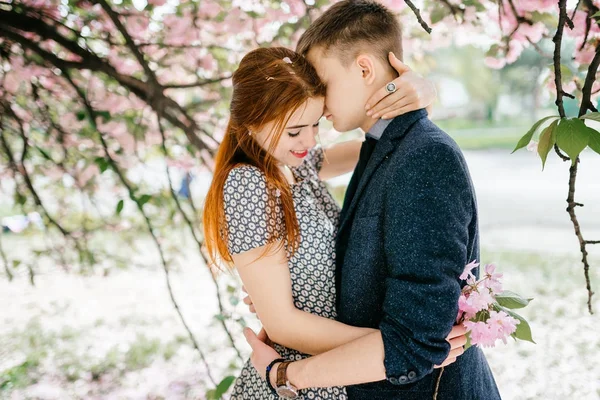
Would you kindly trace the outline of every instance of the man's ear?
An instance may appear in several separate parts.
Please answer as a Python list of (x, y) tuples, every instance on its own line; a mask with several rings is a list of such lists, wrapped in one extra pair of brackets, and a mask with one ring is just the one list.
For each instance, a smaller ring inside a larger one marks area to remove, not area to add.
[(373, 58), (371, 55), (361, 54), (356, 59), (356, 63), (361, 72), (362, 77), (365, 81), (365, 84), (370, 85), (374, 83), (376, 78), (375, 63)]

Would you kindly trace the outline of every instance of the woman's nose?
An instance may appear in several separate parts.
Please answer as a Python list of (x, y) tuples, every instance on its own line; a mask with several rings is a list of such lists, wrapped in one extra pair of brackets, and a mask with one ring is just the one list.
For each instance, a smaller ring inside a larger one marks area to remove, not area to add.
[(303, 144), (305, 148), (312, 148), (316, 146), (315, 131), (314, 133), (313, 127), (306, 127), (308, 128), (306, 132), (304, 133), (303, 138)]

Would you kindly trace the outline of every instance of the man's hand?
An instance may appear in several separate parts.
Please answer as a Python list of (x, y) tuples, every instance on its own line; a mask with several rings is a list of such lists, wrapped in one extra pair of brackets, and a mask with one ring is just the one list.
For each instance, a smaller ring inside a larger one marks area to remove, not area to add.
[(464, 353), (464, 346), (467, 342), (466, 335), (466, 328), (462, 325), (455, 325), (446, 339), (451, 345), (451, 349), (448, 356), (441, 365), (436, 366), (433, 368), (441, 368), (451, 364), (455, 362), (457, 358)]
[[(246, 339), (252, 349), (251, 361), (254, 367), (263, 379), (265, 380), (266, 368), (272, 361), (282, 357), (268, 344), (270, 340), (263, 328), (261, 330), (258, 336), (249, 328), (245, 328), (243, 332)], [(276, 371), (276, 366), (271, 371), (272, 377), (276, 376), (272, 374)]]
[(394, 55), (392, 52), (388, 55), (391, 66), (398, 72), (400, 76), (392, 81), (397, 87), (396, 92), (389, 94), (384, 87), (375, 92), (368, 100), (366, 106), (367, 115), (375, 119), (381, 118), (386, 119), (390, 119), (408, 112), (424, 108), (430, 106), (437, 97), (436, 89), (433, 83), (414, 72)]

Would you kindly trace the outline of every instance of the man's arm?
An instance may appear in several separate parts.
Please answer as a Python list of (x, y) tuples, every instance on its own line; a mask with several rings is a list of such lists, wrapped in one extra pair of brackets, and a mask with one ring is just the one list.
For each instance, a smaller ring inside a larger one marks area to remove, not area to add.
[[(287, 371), (287, 379), (299, 389), (311, 387), (326, 387), (364, 383), (386, 379), (383, 364), (384, 351), (380, 332), (376, 331), (320, 355), (304, 359), (290, 364)], [(257, 338), (252, 330), (245, 328), (244, 334), (253, 351), (251, 358), (252, 363), (263, 379), (265, 379), (266, 366), (272, 361), (281, 357), (274, 349), (265, 343), (267, 337), (263, 329)], [(454, 326), (447, 338), (450, 344), (451, 350), (446, 360), (435, 368), (440, 368), (453, 363), (465, 351), (463, 347), (466, 343), (465, 328), (461, 326)], [(271, 383), (275, 386), (276, 379), (277, 363), (271, 371)]]
[(380, 327), (384, 349), (384, 365), (388, 380), (394, 384), (408, 384), (419, 380), (432, 372), (435, 364), (441, 363), (447, 355), (450, 347), (445, 339), (456, 320), (461, 289), (459, 277), (468, 261), (469, 227), (475, 217), (474, 206), (469, 177), (458, 150), (443, 143), (433, 143), (414, 150), (403, 158), (403, 162), (389, 179), (383, 229), (385, 254), (387, 267), (386, 290), (383, 306), (383, 317)]

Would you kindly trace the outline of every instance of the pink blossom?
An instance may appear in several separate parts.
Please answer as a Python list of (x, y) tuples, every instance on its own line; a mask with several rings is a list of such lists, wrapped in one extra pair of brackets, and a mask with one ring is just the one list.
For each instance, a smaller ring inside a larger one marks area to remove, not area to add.
[(464, 270), (462, 274), (458, 277), (462, 280), (466, 280), (470, 277), (474, 276), (471, 271), (479, 266), (479, 262), (478, 264), (475, 260), (470, 263), (466, 265)]
[(485, 64), (489, 67), (495, 69), (499, 69), (503, 68), (506, 64), (506, 60), (503, 58), (501, 59), (493, 57), (486, 57), (484, 61)]
[(527, 146), (527, 150), (531, 152), (537, 152), (538, 144), (536, 141), (531, 140), (529, 144)]
[(508, 315), (506, 312), (502, 311), (497, 312), (495, 311), (490, 311), (490, 317), (487, 322), (496, 328), (499, 334), (499, 338), (503, 340), (506, 345), (506, 338), (510, 335), (516, 331), (516, 327), (520, 322), (520, 321)]
[(500, 280), (504, 274), (495, 272), (496, 266), (493, 264), (487, 264), (485, 267), (486, 279), (484, 279), (482, 283), (484, 288), (488, 288), (493, 294), (497, 294), (502, 292), (502, 285)]
[(490, 317), (485, 321), (465, 321), (463, 324), (470, 334), (471, 344), (486, 347), (494, 347), (497, 340), (502, 340), (506, 345), (506, 338), (516, 331), (516, 325), (520, 322), (503, 311), (498, 312), (494, 311), (490, 311)]

